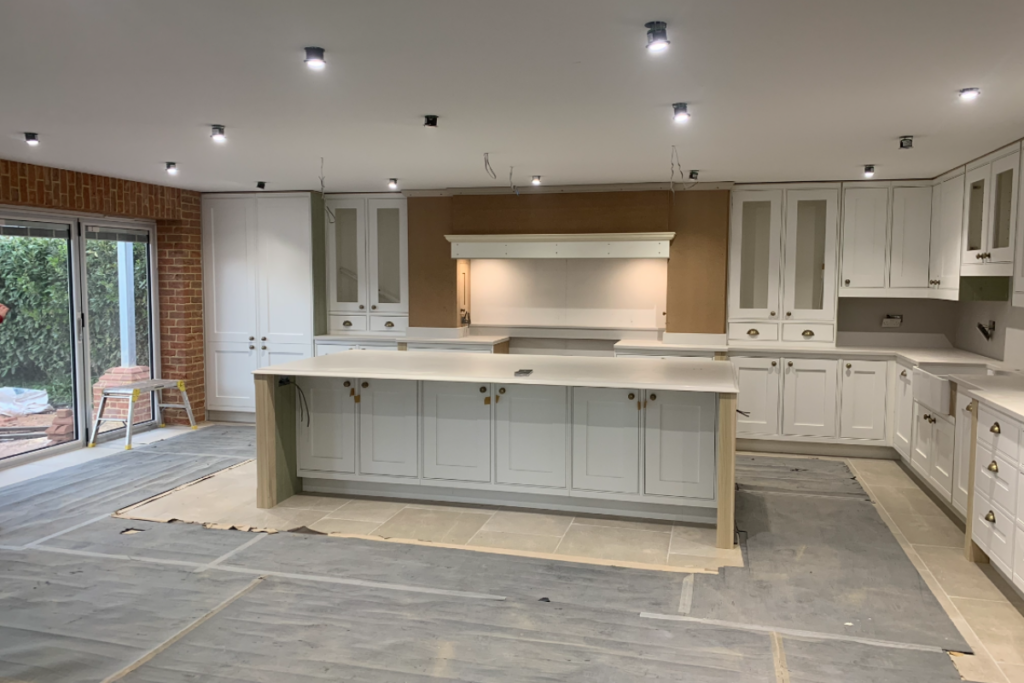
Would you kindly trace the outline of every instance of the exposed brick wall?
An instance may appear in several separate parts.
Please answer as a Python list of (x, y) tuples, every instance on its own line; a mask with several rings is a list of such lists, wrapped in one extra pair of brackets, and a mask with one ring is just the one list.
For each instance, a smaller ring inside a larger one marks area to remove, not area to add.
[[(200, 194), (193, 191), (46, 167), (0, 159), (0, 205), (76, 211), (121, 217), (155, 219), (157, 226), (157, 266), (159, 289), (162, 378), (185, 380), (196, 421), (205, 420), (205, 377), (204, 372)], [(164, 421), (169, 424), (188, 424), (184, 411), (167, 410)], [(178, 402), (177, 392), (168, 392), (165, 401)]]

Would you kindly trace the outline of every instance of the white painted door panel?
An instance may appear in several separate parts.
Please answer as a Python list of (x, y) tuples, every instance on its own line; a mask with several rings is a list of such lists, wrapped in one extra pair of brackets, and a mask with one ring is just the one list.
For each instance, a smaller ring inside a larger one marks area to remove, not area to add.
[(783, 421), (783, 434), (791, 436), (836, 437), (837, 360), (790, 359), (785, 361)]
[(729, 295), (730, 318), (752, 320), (780, 320), (780, 271), (782, 240), (782, 190), (746, 191), (732, 191), (732, 203), (730, 224)]
[(465, 382), (439, 382), (429, 381), (423, 383), (423, 478), (491, 482), (491, 389), (490, 385)]
[(955, 435), (954, 468), (955, 472), (952, 493), (952, 504), (957, 510), (966, 515), (969, 495), (970, 457), (972, 442), (971, 436), (972, 418), (970, 407), (972, 400), (962, 392), (958, 392), (955, 414)]
[(367, 288), (367, 254), (366, 199), (330, 199), (325, 204), (325, 218), (327, 261), (328, 306), (331, 313), (365, 313), (369, 311)]
[(575, 387), (573, 391), (573, 427), (572, 488), (579, 490), (627, 493), (639, 493), (640, 421), (640, 399), (638, 390)]
[(380, 313), (408, 313), (408, 236), (405, 199), (367, 199), (368, 229), (368, 262), (370, 311)]
[(773, 436), (779, 434), (779, 401), (781, 368), (779, 359), (744, 357), (733, 357), (732, 362), (736, 371), (739, 389), (737, 403), (737, 434), (741, 436)]
[(207, 344), (207, 408), (214, 410), (255, 410), (255, 385), (253, 373), (259, 366), (259, 351), (248, 342), (213, 342)]
[(305, 377), (298, 380), (298, 386), (304, 391), (309, 407), (308, 425), (301, 412), (297, 400), (297, 448), (298, 466), (302, 470), (354, 473), (357, 448), (357, 411), (355, 399), (355, 379)]
[(930, 279), (939, 280), (938, 289), (958, 291), (959, 286), (962, 240), (963, 208), (965, 185), (965, 176), (961, 174), (942, 182), (940, 188), (940, 212), (939, 219), (933, 223), (934, 229), (932, 233)]
[(955, 430), (954, 424), (946, 417), (933, 415), (931, 442), (932, 449), (929, 476), (930, 481), (946, 502), (952, 502), (952, 496), (954, 469)]
[(786, 213), (783, 287), (784, 321), (834, 321), (836, 304), (838, 208), (838, 190), (787, 190), (786, 195)]
[(931, 231), (932, 187), (894, 187), (893, 195), (892, 230), (890, 260), (890, 288), (927, 288), (929, 284), (929, 270)]
[(912, 379), (913, 375), (912, 369), (898, 364), (896, 368), (894, 417), (893, 444), (894, 448), (900, 453), (904, 460), (909, 461), (911, 457), (911, 446), (913, 435), (914, 405)]
[(710, 499), (715, 497), (715, 469), (717, 414), (717, 398), (715, 394), (655, 391), (645, 393), (644, 460), (645, 482), (644, 494)]
[(308, 194), (296, 197), (261, 197), (257, 199), (258, 290), (260, 341), (271, 343), (299, 343), (312, 344), (313, 331), (312, 272), (312, 252), (310, 215), (311, 203)]
[(885, 425), (888, 363), (884, 361), (869, 361), (847, 360), (842, 362), (842, 383), (840, 433), (841, 438), (880, 440), (885, 440)]
[(243, 342), (254, 341), (257, 334), (256, 276), (257, 264), (255, 238), (255, 199), (234, 197), (220, 198), (207, 196), (203, 198), (202, 206), (203, 210), (204, 298), (207, 342)]
[(500, 484), (513, 484), (565, 488), (567, 460), (569, 452), (568, 392), (567, 387), (520, 385), (499, 385), (494, 396), (496, 459), (496, 482)]
[(930, 422), (930, 414), (927, 409), (915, 400), (914, 405), (914, 425), (913, 450), (911, 460), (912, 467), (924, 478), (928, 478), (931, 467), (931, 455), (933, 450), (934, 430)]
[(1014, 152), (992, 162), (991, 168), (988, 218), (989, 217), (988, 251), (992, 256), (987, 260), (992, 263), (1012, 263), (1017, 226), (1020, 156), (1020, 152)]
[(359, 469), (361, 474), (418, 477), (418, 443), (419, 445), (417, 381), (409, 380), (361, 379), (356, 390), (359, 397)]
[(988, 242), (988, 230), (991, 163), (971, 170), (966, 173), (963, 206), (963, 232), (962, 265), (969, 266), (982, 264), (983, 260), (978, 257), (985, 252)]
[(845, 188), (843, 211), (843, 245), (842, 286), (854, 288), (885, 288), (886, 246), (889, 190), (885, 187), (871, 188)]

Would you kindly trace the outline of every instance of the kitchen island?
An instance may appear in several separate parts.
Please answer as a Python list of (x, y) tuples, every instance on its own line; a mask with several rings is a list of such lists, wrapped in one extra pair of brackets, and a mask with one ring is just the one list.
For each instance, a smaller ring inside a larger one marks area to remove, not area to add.
[(665, 359), (419, 352), (351, 351), (261, 368), (255, 372), (257, 440), (257, 506), (268, 509), (303, 491), (505, 506), (716, 524), (718, 547), (734, 547), (735, 426), (737, 384), (731, 363), (702, 359)]

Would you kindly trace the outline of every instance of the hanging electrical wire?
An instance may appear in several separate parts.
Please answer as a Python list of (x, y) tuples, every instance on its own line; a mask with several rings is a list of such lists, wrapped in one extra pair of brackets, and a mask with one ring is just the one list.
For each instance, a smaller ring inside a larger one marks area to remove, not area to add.
[(325, 196), (325, 186), (324, 163), (324, 158), (320, 156), (320, 173), (319, 177), (321, 198), (324, 203), (327, 217), (330, 224), (335, 224), (335, 216), (332, 210), (326, 205)]
[(489, 153), (485, 152), (483, 156), (484, 156), (484, 166), (485, 170), (491, 178), (496, 180), (497, 178), (496, 174), (492, 168), (489, 162)]
[(671, 168), (670, 173), (670, 189), (673, 195), (675, 191), (674, 184), (674, 176), (677, 169), (678, 168), (682, 181), (683, 177), (683, 173), (681, 164), (679, 161), (677, 149), (675, 145), (672, 145), (670, 159)]
[(519, 197), (519, 192), (517, 186), (513, 182), (513, 172), (514, 166), (510, 166), (509, 177), (509, 184), (512, 191)]

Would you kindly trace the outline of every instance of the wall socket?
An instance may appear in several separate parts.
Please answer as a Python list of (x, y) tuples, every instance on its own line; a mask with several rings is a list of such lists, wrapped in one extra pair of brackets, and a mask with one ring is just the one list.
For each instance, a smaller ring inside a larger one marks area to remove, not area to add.
[(901, 326), (903, 319), (903, 315), (886, 315), (881, 322), (881, 328), (898, 328)]

